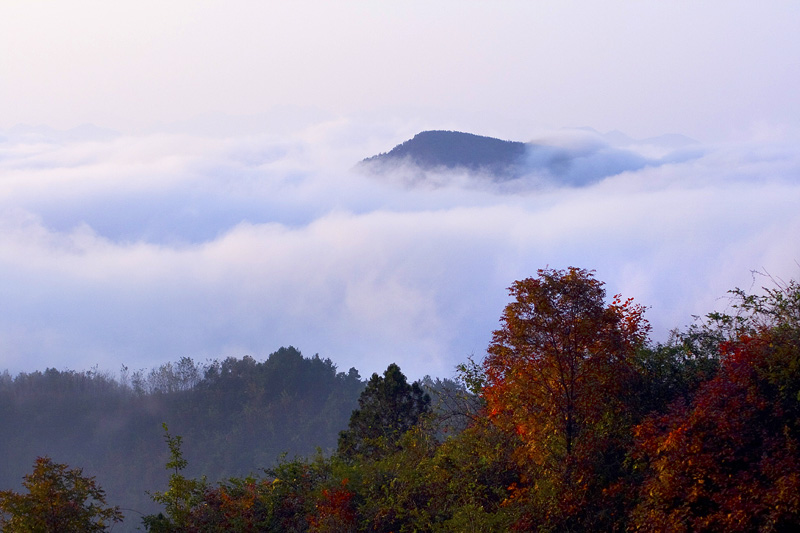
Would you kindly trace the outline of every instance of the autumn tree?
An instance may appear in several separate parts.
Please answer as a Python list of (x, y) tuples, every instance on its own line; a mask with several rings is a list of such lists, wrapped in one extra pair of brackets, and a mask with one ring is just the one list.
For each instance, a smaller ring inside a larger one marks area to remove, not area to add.
[(720, 369), (714, 377), (703, 384), (688, 403), (678, 402), (664, 415), (651, 417), (636, 428), (637, 441), (634, 455), (645, 474), (638, 504), (632, 515), (632, 529), (650, 531), (788, 531), (800, 527), (800, 285), (792, 283), (765, 290), (762, 295), (750, 295), (738, 289), (732, 292), (734, 315), (714, 313), (708, 318), (726, 328), (729, 339), (720, 344)]
[(490, 418), (502, 428), (518, 435), (523, 444), (519, 457), (530, 467), (531, 485), (538, 485), (536, 493), (552, 495), (550, 505), (564, 506), (566, 515), (585, 505), (590, 483), (602, 486), (615, 476), (622, 459), (620, 440), (625, 438), (627, 399), (635, 372), (631, 363), (637, 349), (644, 343), (649, 327), (643, 317), (644, 308), (616, 296), (609, 305), (605, 301), (604, 284), (595, 279), (592, 272), (576, 268), (564, 270), (541, 269), (536, 277), (515, 282), (509, 290), (514, 300), (506, 306), (501, 319), (501, 328), (494, 332), (483, 367), (485, 374), (483, 392)]
[(357, 456), (376, 457), (387, 451), (396, 449), (399, 438), (419, 421), (421, 416), (430, 410), (430, 398), (418, 383), (409, 384), (398, 366), (392, 362), (382, 376), (373, 374), (358, 401), (359, 408), (352, 412), (348, 428), (340, 433), (338, 452), (342, 457), (352, 458)]
[(314, 512), (308, 519), (310, 532), (321, 533), (348, 533), (356, 530), (356, 514), (353, 503), (354, 493), (347, 488), (348, 483), (346, 479), (337, 487), (322, 489), (321, 494), (315, 506)]
[(76, 533), (105, 531), (114, 523), (121, 522), (123, 518), (120, 508), (107, 506), (104, 491), (97, 484), (94, 477), (84, 476), (82, 470), (78, 468), (70, 469), (68, 465), (55, 463), (48, 457), (38, 457), (35, 462), (33, 473), (24, 476), (23, 486), (28, 490), (28, 494), (20, 494), (10, 490), (0, 491), (0, 530), (9, 533), (15, 532), (26, 533)]

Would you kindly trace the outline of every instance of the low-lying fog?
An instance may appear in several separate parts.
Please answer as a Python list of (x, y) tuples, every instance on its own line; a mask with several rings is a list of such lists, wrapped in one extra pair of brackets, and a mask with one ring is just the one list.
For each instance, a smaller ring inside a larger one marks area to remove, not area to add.
[(481, 176), (429, 175), (423, 180), (404, 180), (404, 170), (375, 176), (357, 169), (360, 159), (388, 150), (417, 132), (345, 120), (313, 123), (287, 134), (205, 135), (178, 132), (124, 135), (89, 127), (64, 133), (42, 128), (13, 128), (0, 134), (0, 365), (13, 373), (46, 368), (145, 368), (187, 355), (199, 360), (249, 354), (260, 359), (285, 344), (330, 358), (345, 370), (354, 365), (365, 377), (396, 361), (410, 377), (452, 376), (455, 364), (484, 353), (514, 280), (535, 275), (538, 268), (577, 266), (595, 270), (611, 295), (618, 292), (647, 306), (655, 340), (665, 340), (670, 329), (690, 324), (692, 317), (726, 307), (725, 292), (735, 287), (757, 290), (766, 280), (750, 272), (759, 269), (786, 280), (800, 275), (800, 148), (767, 140), (708, 146), (697, 144), (670, 146), (668, 137), (648, 144), (585, 130), (534, 132), (525, 140), (548, 146), (529, 177), (497, 184)]

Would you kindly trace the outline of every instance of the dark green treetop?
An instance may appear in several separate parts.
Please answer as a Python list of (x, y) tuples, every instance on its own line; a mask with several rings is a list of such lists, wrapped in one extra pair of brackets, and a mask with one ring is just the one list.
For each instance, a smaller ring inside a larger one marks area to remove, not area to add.
[(338, 448), (339, 455), (348, 459), (357, 457), (374, 458), (396, 450), (400, 437), (420, 421), (421, 416), (430, 411), (430, 398), (416, 381), (409, 385), (406, 378), (397, 365), (390, 364), (382, 377), (374, 373), (358, 400), (359, 408), (353, 411), (347, 429), (340, 433)]

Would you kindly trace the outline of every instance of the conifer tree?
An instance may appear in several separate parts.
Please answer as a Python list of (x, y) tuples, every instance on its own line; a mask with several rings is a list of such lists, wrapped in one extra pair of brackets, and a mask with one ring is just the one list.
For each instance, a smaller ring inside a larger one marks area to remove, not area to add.
[(383, 375), (373, 374), (366, 387), (359, 398), (359, 408), (353, 411), (347, 430), (340, 432), (338, 452), (343, 458), (353, 458), (357, 457), (376, 458), (397, 449), (397, 443), (401, 436), (415, 425), (425, 413), (430, 411), (430, 398), (417, 382), (410, 385), (398, 366), (392, 362)]

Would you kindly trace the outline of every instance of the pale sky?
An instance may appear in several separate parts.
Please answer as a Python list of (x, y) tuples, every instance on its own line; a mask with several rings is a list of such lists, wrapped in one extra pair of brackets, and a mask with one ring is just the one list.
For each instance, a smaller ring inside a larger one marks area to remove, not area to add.
[[(0, 11), (0, 370), (147, 368), (188, 355), (199, 360), (248, 354), (260, 359), (287, 344), (332, 359), (343, 371), (354, 365), (366, 377), (395, 361), (410, 377), (447, 376), (471, 354), (481, 358), (507, 300), (506, 287), (544, 267), (595, 269), (608, 288), (647, 306), (656, 339), (723, 305), (727, 289), (761, 287), (750, 271), (763, 269), (783, 280), (800, 276), (800, 38), (799, 2), (601, 2), (485, 1), (321, 2), (5, 0)], [(402, 173), (378, 178), (353, 171), (358, 160), (387, 150), (425, 129), (448, 129), (543, 144), (569, 155), (572, 177), (604, 177), (586, 187), (502, 188), (460, 175), (434, 176), (432, 185), (411, 188)], [(682, 151), (651, 143), (620, 145), (603, 135), (616, 129), (637, 140), (675, 132), (700, 141)]]
[(0, 128), (22, 123), (68, 128), (87, 122), (114, 129), (134, 130), (208, 114), (253, 115), (284, 106), (310, 107), (335, 116), (369, 115), (389, 119), (402, 117), (523, 139), (534, 129), (590, 126), (602, 131), (618, 129), (637, 138), (676, 132), (707, 142), (797, 126), (800, 115), (800, 100), (795, 96), (800, 78), (800, 46), (795, 32), (800, 25), (800, 4), (794, 1), (626, 2), (515, 1), (291, 2), (174, 0), (165, 1), (5, 0), (0, 9)]

